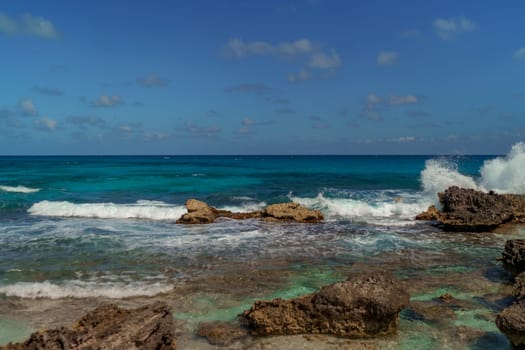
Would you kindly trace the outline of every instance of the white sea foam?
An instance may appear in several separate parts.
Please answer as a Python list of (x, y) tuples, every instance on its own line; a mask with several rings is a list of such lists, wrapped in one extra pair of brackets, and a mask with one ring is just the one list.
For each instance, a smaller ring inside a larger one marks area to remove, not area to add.
[(152, 296), (158, 294), (165, 293), (171, 290), (172, 286), (157, 282), (153, 283), (149, 282), (136, 282), (127, 284), (116, 282), (109, 283), (107, 282), (102, 283), (73, 280), (63, 284), (56, 284), (48, 281), (42, 282), (20, 282), (10, 285), (4, 286), (0, 286), (0, 294), (4, 294), (7, 296), (13, 296), (32, 299), (43, 298), (55, 299), (66, 298), (84, 298), (95, 297), (118, 298), (125, 298), (139, 296)]
[(243, 202), (242, 204), (234, 206), (225, 206), (220, 208), (220, 209), (227, 210), (234, 212), (246, 212), (262, 210), (262, 209), (268, 205), (264, 202)]
[(421, 180), (424, 191), (426, 194), (435, 196), (436, 193), (441, 192), (453, 185), (461, 187), (488, 191), (493, 190), (499, 193), (516, 193), (520, 194), (525, 193), (525, 144), (520, 142), (514, 145), (507, 156), (486, 160), (480, 170), (480, 178), (476, 179), (459, 173), (456, 165), (452, 162), (445, 159), (431, 159), (426, 162), (425, 168), (421, 173)]
[(458, 186), (464, 188), (478, 189), (478, 186), (473, 178), (459, 173), (456, 164), (446, 159), (440, 158), (438, 159), (431, 159), (426, 161), (425, 168), (421, 173), (420, 178), (423, 187), (423, 191), (430, 196), (434, 196), (439, 192), (441, 192), (451, 186)]
[(494, 159), (485, 161), (480, 171), (481, 175), (481, 179), (480, 183), (482, 187), (488, 190), (493, 190), (500, 193), (525, 193), (525, 143), (520, 142), (514, 145), (509, 153), (506, 157), (498, 157)]
[(131, 204), (99, 203), (73, 203), (65, 201), (50, 201), (44, 200), (34, 204), (27, 210), (30, 214), (38, 216), (63, 217), (80, 217), (113, 219), (125, 219), (129, 218), (159, 220), (176, 220), (187, 211), (185, 207), (172, 205), (162, 202), (141, 200)]
[(357, 219), (378, 224), (397, 225), (403, 225), (410, 224), (410, 220), (428, 207), (429, 203), (424, 200), (412, 202), (403, 202), (403, 196), (398, 202), (393, 199), (377, 201), (348, 198), (327, 198), (323, 193), (319, 193), (315, 198), (303, 198), (290, 195), (290, 200), (297, 202), (311, 208), (322, 210), (327, 219), (339, 219), (343, 218), (352, 219)]
[(0, 185), (0, 191), (8, 192), (21, 193), (32, 193), (40, 191), (40, 189), (36, 188), (32, 188), (24, 186), (19, 185), (17, 186), (6, 186)]

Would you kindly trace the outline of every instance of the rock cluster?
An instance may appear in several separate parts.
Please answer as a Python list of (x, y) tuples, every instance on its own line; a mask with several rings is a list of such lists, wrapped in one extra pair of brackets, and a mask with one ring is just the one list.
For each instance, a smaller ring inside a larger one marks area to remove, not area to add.
[(195, 199), (190, 199), (186, 201), (187, 213), (184, 214), (175, 222), (179, 224), (207, 224), (212, 223), (218, 218), (228, 218), (237, 220), (254, 218), (261, 219), (268, 221), (293, 221), (307, 223), (316, 223), (324, 220), (323, 214), (318, 210), (312, 210), (304, 207), (297, 203), (283, 203), (270, 205), (260, 211), (238, 213), (225, 210), (220, 210), (210, 206), (206, 203)]
[(88, 313), (70, 328), (62, 327), (57, 329), (45, 330), (31, 334), (26, 341), (1, 347), (4, 350), (20, 350), (24, 349), (41, 350), (73, 350), (106, 349), (112, 350), (125, 349), (145, 349), (172, 350), (176, 349), (174, 333), (175, 333), (173, 317), (169, 308), (165, 303), (158, 302), (147, 306), (133, 310), (122, 309), (113, 304), (105, 304)]
[(496, 324), (501, 331), (507, 336), (515, 348), (520, 349), (525, 349), (525, 240), (521, 239), (507, 241), (501, 259), (505, 267), (516, 274), (514, 281), (513, 294), (516, 299), (512, 305), (506, 308), (496, 316)]
[(443, 192), (438, 193), (439, 201), (443, 209), (439, 210), (432, 206), (425, 212), (417, 216), (416, 219), (423, 220), (437, 220), (447, 229), (466, 231), (485, 231), (493, 229), (502, 224), (510, 223), (514, 224), (525, 223), (525, 195), (505, 194), (497, 194), (492, 191), (488, 193), (471, 189), (460, 188), (456, 186), (452, 186)]
[(399, 312), (409, 304), (409, 295), (393, 277), (390, 273), (382, 271), (363, 274), (351, 279), (323, 287), (319, 292), (288, 300), (276, 299), (269, 301), (258, 301), (248, 310), (243, 313), (241, 317), (245, 325), (250, 331), (254, 335), (328, 334), (344, 337), (367, 337), (390, 334), (396, 331), (399, 319)]

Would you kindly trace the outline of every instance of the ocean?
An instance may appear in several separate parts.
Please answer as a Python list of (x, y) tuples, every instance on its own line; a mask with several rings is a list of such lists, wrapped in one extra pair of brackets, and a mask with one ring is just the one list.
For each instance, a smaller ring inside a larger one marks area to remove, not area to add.
[[(195, 334), (195, 328), (200, 321), (231, 320), (258, 299), (287, 298), (305, 294), (364, 269), (381, 268), (390, 270), (406, 285), (411, 295), (411, 307), (402, 312), (398, 335), (369, 341), (372, 347), (395, 349), (506, 349), (510, 345), (494, 324), (494, 317), (509, 301), (511, 277), (496, 261), (507, 239), (525, 236), (523, 227), (506, 228), (490, 233), (445, 232), (424, 222), (416, 222), (413, 217), (438, 201), (436, 194), (451, 185), (505, 192), (525, 193), (525, 146), (517, 143), (508, 155), (498, 156), (101, 156), (0, 157), (0, 345), (22, 339), (37, 329), (69, 324), (101, 302), (116, 302), (125, 306), (137, 306), (157, 299), (170, 303), (179, 328), (178, 343), (180, 348), (195, 349), (213, 348)], [(218, 208), (236, 211), (256, 210), (273, 203), (295, 201), (323, 212), (326, 220), (323, 224), (269, 223), (255, 220), (237, 221), (223, 219), (213, 224), (189, 226), (174, 224), (185, 211), (184, 203), (187, 198), (198, 198)], [(295, 336), (285, 343), (278, 337), (245, 340), (238, 348), (263, 342), (271, 348), (294, 348), (305, 339)], [(466, 304), (454, 311), (433, 309), (433, 299), (448, 292)], [(312, 339), (311, 348), (329, 348), (341, 340)]]

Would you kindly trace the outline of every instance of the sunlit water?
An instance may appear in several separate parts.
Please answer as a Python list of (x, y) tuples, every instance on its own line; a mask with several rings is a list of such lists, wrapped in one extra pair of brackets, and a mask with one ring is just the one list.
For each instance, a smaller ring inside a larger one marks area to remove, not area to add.
[[(506, 158), (481, 157), (68, 157), (0, 158), (0, 344), (22, 339), (35, 329), (69, 324), (101, 302), (108, 301), (131, 307), (162, 299), (172, 306), (177, 323), (179, 347), (188, 349), (211, 347), (193, 334), (200, 321), (232, 320), (256, 300), (278, 297), (289, 298), (307, 293), (366, 269), (380, 268), (392, 270), (412, 295), (410, 307), (403, 311), (397, 336), (365, 341), (367, 346), (383, 349), (506, 349), (510, 345), (494, 324), (495, 315), (510, 302), (510, 277), (496, 260), (507, 238), (525, 237), (523, 228), (506, 228), (494, 233), (447, 233), (412, 219), (415, 215), (436, 202), (436, 193), (452, 184), (508, 192), (521, 192), (524, 181), (519, 172), (524, 150), (517, 144)], [(322, 224), (275, 224), (253, 220), (239, 221), (223, 220), (211, 225), (185, 226), (173, 223), (184, 211), (184, 201), (188, 198), (198, 198), (220, 208), (239, 211), (260, 209), (267, 204), (291, 200), (322, 210), (327, 220)], [(312, 339), (294, 335), (283, 342), (281, 337), (241, 340), (230, 347), (312, 348), (359, 347), (362, 341), (323, 337)], [(435, 299), (447, 292), (461, 301), (460, 305), (444, 305)]]

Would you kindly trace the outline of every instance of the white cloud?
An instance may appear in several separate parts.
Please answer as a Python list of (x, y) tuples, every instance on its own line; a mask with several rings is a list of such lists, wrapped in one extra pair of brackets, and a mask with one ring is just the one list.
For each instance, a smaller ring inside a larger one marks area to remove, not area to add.
[(267, 42), (262, 41), (244, 42), (243, 40), (236, 38), (232, 38), (228, 43), (224, 49), (226, 54), (237, 58), (241, 58), (253, 55), (270, 55), (291, 56), (308, 54), (313, 52), (316, 50), (317, 46), (313, 44), (310, 40), (305, 38), (290, 42), (284, 42), (273, 45)]
[(19, 105), (22, 115), (27, 116), (37, 116), (38, 114), (36, 107), (31, 99), (25, 99), (20, 101)]
[(17, 23), (6, 15), (0, 12), (0, 31), (1, 33), (10, 34), (16, 33), (16, 32), (18, 28)]
[(140, 77), (136, 79), (137, 84), (147, 87), (164, 87), (168, 85), (169, 84), (168, 80), (162, 78), (155, 74), (151, 74), (148, 76), (144, 77)]
[(412, 136), (403, 136), (405, 137), (400, 137), (397, 139), (395, 139), (396, 142), (405, 143), (409, 142), (413, 142), (416, 141), (416, 137)]
[(28, 34), (44, 38), (56, 38), (60, 35), (56, 30), (53, 23), (50, 21), (41, 17), (33, 17), (30, 13), (23, 15), (21, 23), (23, 24), (24, 29)]
[(397, 105), (414, 104), (418, 102), (418, 98), (415, 96), (411, 95), (408, 95), (404, 96), (391, 96), (389, 102), (392, 105)]
[[(285, 58), (289, 59), (293, 57), (301, 60), (304, 65), (312, 69), (327, 70), (332, 73), (335, 68), (341, 66), (342, 62), (341, 56), (333, 49), (322, 51), (322, 45), (314, 43), (309, 39), (305, 38), (294, 41), (274, 44), (262, 41), (245, 42), (238, 38), (232, 38), (223, 49), (226, 56), (240, 59), (252, 56), (267, 56)], [(298, 73), (292, 73), (288, 74), (287, 79), (291, 82), (297, 82), (309, 80), (313, 78), (314, 74), (306, 69), (302, 68)], [(325, 74), (315, 74), (315, 76), (324, 77), (330, 77)]]
[(170, 133), (156, 132), (149, 132), (144, 134), (144, 140), (147, 141), (160, 141), (168, 139), (172, 136)]
[(369, 105), (378, 104), (383, 102), (383, 99), (376, 95), (371, 93), (367, 97), (367, 102)]
[(523, 47), (519, 49), (514, 53), (513, 58), (517, 60), (525, 60), (525, 47)]
[(309, 80), (313, 78), (313, 76), (310, 71), (303, 69), (302, 69), (297, 73), (292, 73), (288, 74), (287, 78), (289, 82), (295, 83), (296, 82), (305, 81)]
[(398, 55), (396, 52), (390, 51), (381, 51), (378, 55), (376, 60), (378, 64), (383, 65), (389, 65), (393, 64), (397, 62)]
[(91, 104), (94, 107), (112, 107), (122, 103), (122, 99), (120, 96), (116, 95), (110, 96), (106, 95), (102, 95), (97, 99), (92, 101)]
[(463, 17), (458, 19), (456, 18), (451, 18), (447, 19), (439, 18), (434, 21), (433, 25), (437, 35), (444, 40), (449, 40), (455, 37), (457, 34), (465, 32), (471, 32), (476, 29), (476, 25), (472, 20)]
[(242, 122), (242, 125), (247, 126), (253, 125), (254, 124), (254, 120), (250, 118), (244, 118)]
[(23, 14), (19, 20), (13, 19), (2, 13), (0, 13), (0, 32), (7, 34), (23, 34), (35, 36), (42, 38), (49, 39), (58, 38), (60, 35), (52, 22), (42, 17), (34, 16), (29, 13)]
[(313, 54), (310, 59), (309, 66), (314, 68), (329, 69), (338, 67), (341, 63), (341, 59), (338, 53), (333, 49), (331, 49), (329, 54), (322, 52), (318, 52)]
[(35, 127), (38, 129), (46, 131), (54, 131), (56, 130), (57, 124), (56, 120), (55, 120), (45, 117), (35, 120), (34, 123)]

